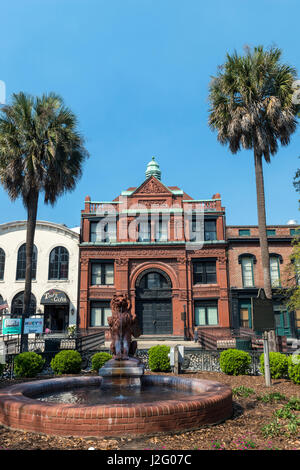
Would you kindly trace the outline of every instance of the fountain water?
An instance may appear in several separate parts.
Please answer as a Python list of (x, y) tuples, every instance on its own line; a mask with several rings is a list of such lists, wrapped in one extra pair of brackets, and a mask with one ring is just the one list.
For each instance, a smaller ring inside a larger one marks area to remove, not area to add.
[(144, 367), (134, 355), (138, 343), (132, 340), (132, 336), (136, 337), (140, 334), (136, 317), (130, 311), (130, 303), (127, 296), (116, 296), (111, 301), (112, 315), (109, 319), (112, 340), (111, 347), (113, 358), (100, 369), (98, 376), (83, 376), (58, 378), (24, 383), (0, 390), (0, 424), (16, 429), (56, 435), (91, 437), (132, 436), (151, 435), (159, 433), (171, 433), (196, 429), (204, 425), (216, 424), (230, 417), (232, 413), (232, 396), (230, 387), (217, 382), (179, 377), (172, 375), (144, 374)]

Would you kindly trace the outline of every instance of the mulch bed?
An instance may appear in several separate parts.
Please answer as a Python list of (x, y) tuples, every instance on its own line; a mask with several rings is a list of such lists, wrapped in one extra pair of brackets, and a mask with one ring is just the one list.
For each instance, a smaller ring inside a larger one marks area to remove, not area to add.
[[(234, 412), (232, 418), (220, 424), (209, 427), (205, 427), (198, 430), (174, 435), (167, 435), (133, 439), (124, 438), (118, 439), (70, 438), (40, 435), (28, 432), (12, 431), (0, 425), (0, 450), (86, 450), (92, 447), (97, 450), (144, 450), (148, 449), (155, 450), (240, 450), (244, 449), (265, 450), (300, 450), (300, 425), (297, 432), (291, 432), (287, 427), (287, 420), (279, 418), (277, 422), (278, 427), (276, 432), (269, 432), (267, 436), (263, 435), (262, 428), (274, 421), (274, 411), (280, 408), (292, 397), (300, 398), (300, 386), (284, 379), (272, 380), (272, 387), (266, 387), (264, 376), (228, 376), (222, 373), (208, 372), (198, 372), (196, 373), (185, 373), (183, 377), (190, 377), (217, 381), (229, 385), (233, 390), (240, 386), (250, 388), (256, 392), (247, 397), (234, 395)], [(275, 392), (285, 396), (286, 400), (263, 402), (258, 397)], [(5, 387), (25, 380), (9, 379), (0, 379), (0, 387)], [(300, 420), (300, 411), (293, 411), (298, 416)]]

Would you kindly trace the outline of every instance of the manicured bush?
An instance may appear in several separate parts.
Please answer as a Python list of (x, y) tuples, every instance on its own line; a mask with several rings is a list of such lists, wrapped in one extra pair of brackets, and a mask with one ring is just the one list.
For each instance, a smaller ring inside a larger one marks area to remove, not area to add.
[(300, 355), (298, 355), (292, 354), (288, 359), (288, 375), (292, 382), (296, 384), (300, 384)]
[(75, 374), (80, 372), (81, 370), (82, 359), (80, 353), (74, 350), (63, 350), (58, 353), (55, 356), (51, 361), (50, 365), (53, 371), (58, 375), (63, 374)]
[(102, 368), (105, 363), (109, 360), (112, 359), (112, 355), (106, 352), (98, 352), (93, 355), (91, 359), (92, 366), (92, 370), (98, 371), (98, 370)]
[[(269, 354), (270, 372), (271, 378), (276, 379), (283, 378), (288, 376), (288, 359), (286, 355), (279, 352), (270, 352)], [(262, 373), (263, 375), (264, 373), (264, 354), (261, 354), (260, 359), (260, 369)]]
[(170, 347), (169, 346), (161, 345), (156, 345), (158, 346), (154, 346), (149, 349), (149, 366), (151, 371), (156, 371), (167, 372), (171, 370), (170, 365), (170, 360), (168, 356), (168, 355), (170, 351)]
[(220, 357), (220, 365), (221, 369), (225, 374), (230, 375), (245, 375), (249, 372), (251, 363), (251, 357), (249, 353), (241, 350), (232, 349), (228, 349), (221, 352)]
[(42, 371), (45, 361), (40, 355), (34, 352), (23, 352), (16, 356), (14, 363), (14, 372), (17, 377), (35, 377), (38, 373)]

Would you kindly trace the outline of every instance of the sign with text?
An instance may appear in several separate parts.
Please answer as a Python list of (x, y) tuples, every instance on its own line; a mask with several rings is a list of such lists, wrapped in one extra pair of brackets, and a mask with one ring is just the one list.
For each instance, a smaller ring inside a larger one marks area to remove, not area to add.
[(256, 331), (264, 331), (271, 330), (275, 329), (275, 318), (273, 308), (273, 304), (272, 300), (266, 298), (265, 294), (263, 289), (260, 289), (257, 298), (251, 298), (252, 310), (252, 329)]
[(51, 289), (44, 294), (41, 300), (41, 304), (46, 305), (66, 305), (70, 302), (69, 301), (68, 297), (64, 292), (57, 289)]
[(3, 318), (2, 325), (2, 332), (4, 335), (9, 334), (21, 334), (21, 330), (22, 320), (19, 318)]
[(24, 321), (24, 334), (37, 333), (41, 333), (43, 332), (43, 328), (44, 320), (43, 318), (26, 318)]

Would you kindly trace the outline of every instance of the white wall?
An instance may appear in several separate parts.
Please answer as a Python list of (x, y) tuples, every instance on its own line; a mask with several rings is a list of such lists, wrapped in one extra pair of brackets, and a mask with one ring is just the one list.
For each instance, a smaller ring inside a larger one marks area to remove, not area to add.
[[(34, 243), (37, 249), (37, 265), (36, 280), (32, 282), (32, 292), (36, 298), (37, 306), (37, 312), (40, 308), (44, 313), (44, 306), (40, 304), (41, 299), (44, 293), (50, 289), (54, 288), (64, 291), (68, 296), (70, 300), (69, 321), (69, 325), (76, 324), (77, 314), (78, 278), (79, 235), (75, 229), (74, 231), (62, 225), (49, 222), (38, 221), (36, 227), (35, 238)], [(0, 225), (0, 246), (4, 251), (6, 256), (5, 263), (4, 280), (0, 282), (0, 294), (8, 303), (10, 311), (12, 301), (15, 295), (24, 290), (25, 285), (25, 281), (16, 281), (17, 256), (20, 246), (26, 242), (26, 222), (13, 222)], [(56, 281), (48, 280), (49, 259), (50, 251), (57, 246), (63, 246), (69, 251), (69, 271), (68, 280)], [(75, 314), (70, 314), (73, 309)]]

